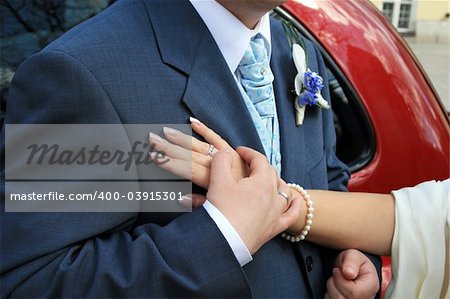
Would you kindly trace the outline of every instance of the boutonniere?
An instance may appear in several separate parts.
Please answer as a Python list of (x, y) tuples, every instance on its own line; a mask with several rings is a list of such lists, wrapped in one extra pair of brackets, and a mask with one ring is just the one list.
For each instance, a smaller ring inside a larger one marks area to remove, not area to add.
[(291, 23), (283, 22), (283, 26), (292, 49), (292, 54), (294, 63), (297, 70), (297, 74), (294, 81), (294, 91), (296, 96), (294, 101), (294, 105), (296, 121), (296, 126), (302, 126), (305, 115), (306, 106), (311, 106), (316, 105), (324, 109), (330, 109), (330, 105), (323, 97), (321, 93), (324, 86), (323, 78), (318, 74), (310, 70), (308, 66), (308, 59), (304, 44), (296, 30)]

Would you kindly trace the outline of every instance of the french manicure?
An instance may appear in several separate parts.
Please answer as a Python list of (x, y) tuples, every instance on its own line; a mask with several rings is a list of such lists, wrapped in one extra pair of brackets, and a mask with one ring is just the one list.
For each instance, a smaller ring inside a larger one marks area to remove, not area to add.
[(166, 141), (158, 135), (151, 132), (149, 134), (149, 138), (154, 142), (160, 144), (164, 144)]
[(190, 117), (189, 119), (191, 123), (200, 124), (202, 123), (197, 119), (193, 117)]
[(175, 137), (179, 135), (180, 133), (181, 132), (172, 128), (166, 127), (163, 128), (164, 134), (167, 136), (168, 135), (172, 137)]
[(180, 199), (181, 199), (178, 203), (187, 208), (192, 208), (192, 199), (191, 197), (187, 195), (183, 195)]
[(190, 121), (192, 125), (197, 127), (201, 127), (202, 123), (197, 119), (192, 117), (190, 117)]

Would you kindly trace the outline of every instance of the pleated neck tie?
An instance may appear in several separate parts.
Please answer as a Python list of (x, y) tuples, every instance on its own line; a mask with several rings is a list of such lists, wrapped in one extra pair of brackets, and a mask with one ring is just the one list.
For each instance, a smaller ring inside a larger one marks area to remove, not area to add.
[(264, 39), (261, 34), (258, 34), (252, 38), (248, 47), (238, 67), (238, 71), (241, 77), (240, 82), (253, 107), (248, 107), (257, 131), (259, 135), (267, 157), (272, 165), (276, 167), (279, 173), (281, 172), (281, 160), (279, 134), (278, 122), (273, 87), (274, 77), (270, 67), (268, 54)]

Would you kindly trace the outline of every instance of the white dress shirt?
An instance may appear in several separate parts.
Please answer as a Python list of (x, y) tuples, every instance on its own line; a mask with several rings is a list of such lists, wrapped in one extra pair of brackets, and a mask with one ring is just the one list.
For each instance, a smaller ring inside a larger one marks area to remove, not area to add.
[[(259, 33), (263, 36), (270, 59), (271, 49), (270, 23), (269, 14), (266, 14), (258, 23), (254, 29), (247, 28), (244, 24), (225, 8), (214, 0), (189, 0), (206, 25), (215, 41), (231, 72), (238, 80), (237, 68), (240, 62), (243, 57), (252, 37)], [(203, 206), (223, 234), (240, 264), (242, 266), (252, 261), (252, 257), (250, 253), (239, 235), (223, 214), (213, 205), (207, 200)]]
[(259, 33), (262, 35), (266, 43), (269, 59), (271, 52), (271, 38), (269, 13), (262, 17), (254, 29), (247, 28), (244, 24), (225, 8), (214, 0), (189, 0), (208, 28), (227, 64), (231, 72), (235, 74), (237, 68), (249, 44), (252, 37)]

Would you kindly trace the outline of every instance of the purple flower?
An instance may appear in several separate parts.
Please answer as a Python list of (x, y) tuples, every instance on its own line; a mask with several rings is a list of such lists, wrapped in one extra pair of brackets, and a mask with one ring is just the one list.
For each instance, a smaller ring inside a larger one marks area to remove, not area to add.
[(308, 69), (304, 74), (304, 80), (302, 92), (298, 95), (297, 99), (299, 106), (305, 106), (307, 105), (312, 106), (317, 104), (319, 100), (319, 96), (324, 86), (322, 77), (316, 73)]
[(317, 94), (314, 93), (308, 90), (304, 90), (297, 98), (298, 104), (301, 106), (309, 105), (312, 106), (316, 104), (317, 102)]
[(309, 70), (305, 72), (304, 77), (304, 88), (309, 91), (315, 94), (320, 93), (322, 90), (324, 86), (322, 77), (316, 73), (311, 71), (312, 70)]

